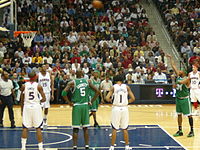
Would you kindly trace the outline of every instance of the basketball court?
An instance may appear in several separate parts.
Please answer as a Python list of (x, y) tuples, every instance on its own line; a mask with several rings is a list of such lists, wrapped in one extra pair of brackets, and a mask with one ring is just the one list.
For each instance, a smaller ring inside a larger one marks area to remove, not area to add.
[[(183, 146), (176, 141), (161, 127), (157, 125), (132, 125), (129, 127), (130, 145), (133, 149), (147, 150), (156, 149), (184, 150)], [(53, 126), (43, 130), (44, 148), (51, 149), (71, 149), (72, 141), (72, 132), (71, 127), (65, 126)], [(110, 126), (102, 126), (100, 129), (91, 127), (89, 128), (90, 140), (90, 145), (91, 149), (109, 149), (110, 143), (111, 130), (112, 130)], [(0, 130), (0, 135), (5, 135), (7, 136), (0, 141), (1, 148), (12, 149), (17, 149), (21, 147), (20, 142), (21, 128), (17, 128), (13, 130), (5, 128)], [(37, 149), (37, 141), (35, 138), (35, 131), (31, 129), (28, 140), (27, 149)], [(118, 136), (116, 144), (116, 150), (124, 149), (124, 145), (123, 136), (122, 132), (117, 132)], [(79, 143), (79, 149), (84, 149), (84, 138), (82, 132), (80, 132)]]
[[(199, 117), (197, 116), (194, 117), (194, 125), (195, 137), (187, 138), (189, 131), (188, 119), (185, 117), (183, 117), (183, 130), (184, 136), (175, 138), (172, 136), (177, 130), (177, 120), (175, 110), (175, 105), (171, 104), (170, 105), (165, 104), (165, 105), (129, 105), (130, 120), (129, 133), (130, 141), (130, 145), (133, 149), (144, 150), (168, 150), (166, 149), (175, 150), (182, 150), (186, 149), (191, 150), (195, 150), (200, 149), (200, 147), (198, 135), (200, 134), (199, 121)], [(50, 109), (48, 121), (48, 128), (43, 130), (44, 146), (46, 149), (55, 150), (63, 149), (68, 150), (72, 149), (72, 130), (70, 126), (71, 124), (71, 108), (67, 105), (53, 105)], [(97, 119), (101, 127), (100, 129), (91, 127), (89, 128), (90, 144), (91, 150), (105, 150), (109, 148), (110, 144), (111, 130), (110, 123), (110, 119), (111, 105), (101, 105), (97, 114)], [(6, 127), (0, 129), (0, 135), (4, 135), (0, 140), (0, 149), (19, 149), (21, 145), (21, 112), (19, 106), (14, 106), (17, 129), (12, 129), (8, 128), (10, 124), (7, 111), (5, 113), (4, 126)], [(27, 143), (30, 150), (37, 148), (37, 142), (34, 130), (30, 130)], [(116, 142), (116, 149), (120, 150), (124, 149), (123, 135), (121, 131), (116, 134), (118, 134)], [(83, 133), (80, 129), (78, 142), (79, 149), (84, 149), (84, 142)], [(91, 126), (93, 125), (93, 120), (91, 117)]]

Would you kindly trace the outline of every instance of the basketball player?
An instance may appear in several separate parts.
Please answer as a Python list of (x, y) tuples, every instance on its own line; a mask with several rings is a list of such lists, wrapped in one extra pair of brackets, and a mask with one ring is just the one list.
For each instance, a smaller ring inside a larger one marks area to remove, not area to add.
[[(90, 107), (90, 116), (93, 116), (94, 122), (94, 127), (100, 127), (96, 119), (96, 112), (98, 109), (98, 107), (100, 100), (98, 96), (97, 98), (92, 104)], [(101, 82), (99, 78), (98, 79), (99, 75), (99, 71), (95, 70), (93, 73), (94, 79), (91, 79), (92, 84), (100, 91), (98, 92), (102, 91), (100, 89), (100, 82)], [(92, 90), (90, 90), (90, 100), (93, 96), (94, 98), (95, 92)]]
[(171, 65), (177, 76), (176, 81), (175, 83), (175, 80), (172, 80), (173, 88), (176, 88), (176, 111), (178, 115), (178, 129), (179, 129), (173, 136), (177, 137), (178, 136), (183, 136), (182, 127), (182, 114), (186, 116), (188, 116), (190, 127), (191, 129), (187, 137), (192, 137), (194, 136), (193, 125), (193, 120), (191, 110), (191, 103), (189, 97), (189, 87), (190, 83), (188, 79), (187, 81), (187, 77), (184, 71), (182, 71), (178, 70), (173, 61), (171, 55), (167, 55), (167, 57), (169, 57)]
[[(112, 135), (111, 146), (109, 150), (114, 150), (114, 146), (116, 139), (116, 133), (120, 128), (123, 130), (125, 145), (125, 150), (127, 150), (132, 149), (129, 147), (129, 143), (128, 128), (129, 117), (128, 108), (128, 104), (134, 102), (135, 98), (135, 97), (129, 86), (128, 86), (125, 84), (123, 84), (124, 78), (124, 76), (122, 75), (118, 75), (113, 78), (113, 79), (116, 83), (110, 90), (106, 97), (106, 99), (109, 103), (110, 102), (112, 101), (111, 97), (114, 96), (112, 112), (111, 120), (111, 124), (113, 129), (112, 131)], [(128, 99), (128, 97), (129, 95), (130, 99)]]
[(44, 126), (47, 126), (47, 122), (48, 108), (50, 108), (50, 100), (54, 100), (54, 82), (53, 78), (47, 70), (46, 65), (42, 65), (41, 70), (38, 75), (38, 82), (43, 88), (44, 94), (45, 92), (46, 102), (42, 103), (42, 107), (44, 108), (44, 117), (43, 122), (44, 120)]
[(192, 70), (189, 74), (188, 78), (190, 81), (190, 94), (191, 102), (195, 103), (194, 104), (194, 110), (195, 108), (193, 115), (198, 115), (198, 108), (197, 110), (198, 104), (198, 100), (200, 103), (200, 89), (199, 85), (200, 81), (200, 72), (198, 71), (198, 67), (195, 63), (193, 66), (192, 64)]
[[(32, 128), (32, 127), (36, 128), (36, 135), (37, 137), (39, 150), (43, 150), (42, 136), (41, 127), (43, 123), (42, 109), (40, 103), (41, 102), (45, 102), (46, 99), (44, 94), (43, 89), (37, 82), (34, 82), (37, 80), (36, 73), (34, 72), (30, 72), (29, 75), (30, 81), (25, 83), (21, 88), (21, 94), (20, 98), (21, 100), (21, 104), (23, 123), (23, 128), (21, 141), (22, 145), (22, 150), (25, 150), (26, 148), (26, 143), (28, 135), (28, 128)], [(42, 97), (42, 98), (40, 101), (38, 94), (40, 93)]]
[[(89, 105), (88, 107), (89, 101), (89, 88), (90, 88), (95, 91), (95, 95), (94, 96), (91, 100), (91, 102), (94, 102), (94, 99), (95, 101), (99, 94), (99, 92), (94, 85), (93, 86), (91, 81), (83, 78), (83, 73), (81, 70), (77, 70), (76, 74), (77, 78), (72, 81), (69, 82), (64, 90), (64, 91), (66, 94), (64, 96), (63, 94), (64, 101), (65, 100), (73, 107), (72, 112), (72, 117), (73, 137), (73, 149), (77, 149), (78, 133), (81, 126), (83, 127), (85, 143), (85, 149), (89, 149), (89, 138), (88, 131), (87, 127), (89, 126)], [(71, 100), (67, 97), (67, 93), (71, 90), (72, 93)]]

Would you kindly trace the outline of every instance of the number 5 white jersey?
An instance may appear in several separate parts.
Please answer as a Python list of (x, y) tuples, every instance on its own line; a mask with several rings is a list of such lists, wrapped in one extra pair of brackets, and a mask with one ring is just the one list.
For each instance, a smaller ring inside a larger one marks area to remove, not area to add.
[(41, 74), (41, 71), (38, 76), (38, 82), (43, 88), (44, 93), (50, 93), (51, 89), (51, 82), (50, 73), (48, 72), (47, 71), (45, 76)]
[(128, 93), (126, 84), (124, 84), (118, 85), (120, 84), (115, 84), (114, 87), (114, 98), (113, 105), (116, 106), (127, 106), (128, 104)]
[(40, 106), (40, 102), (38, 88), (38, 83), (34, 82), (27, 82), (25, 83), (24, 98), (24, 105), (26, 105), (39, 104)]
[(191, 72), (189, 73), (191, 81), (190, 86), (191, 89), (199, 89), (199, 84), (200, 80), (199, 71), (196, 73)]

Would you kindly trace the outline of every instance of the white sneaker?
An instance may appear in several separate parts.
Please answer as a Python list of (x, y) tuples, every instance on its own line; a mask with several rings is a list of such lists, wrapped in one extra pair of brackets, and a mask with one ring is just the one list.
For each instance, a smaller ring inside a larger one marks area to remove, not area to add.
[(109, 150), (114, 150), (114, 146), (110, 146)]
[(128, 146), (127, 147), (126, 145), (125, 150), (131, 150), (133, 149)]
[(199, 114), (199, 110), (197, 109), (195, 109), (192, 114), (194, 116), (198, 116)]

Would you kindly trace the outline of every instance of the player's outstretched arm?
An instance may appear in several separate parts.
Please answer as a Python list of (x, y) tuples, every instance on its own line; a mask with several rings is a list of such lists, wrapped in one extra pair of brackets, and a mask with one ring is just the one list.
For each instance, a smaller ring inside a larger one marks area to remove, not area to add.
[(106, 101), (109, 102), (113, 101), (112, 100), (111, 98), (114, 92), (114, 87), (111, 87), (110, 91), (109, 92), (106, 97)]
[(128, 94), (130, 98), (129, 101), (129, 103), (131, 103), (135, 101), (135, 97), (129, 86), (127, 86)]
[(167, 54), (166, 56), (169, 58), (170, 62), (171, 65), (177, 76), (179, 73), (179, 71), (176, 66), (174, 62), (174, 60), (173, 60), (171, 55)]
[(88, 80), (89, 86), (95, 93), (94, 97), (91, 99), (91, 103), (92, 103), (96, 100), (100, 93), (100, 91), (92, 84), (91, 80)]
[(24, 102), (24, 95), (25, 85), (22, 85), (20, 89), (21, 93), (20, 96), (21, 110), (21, 116), (23, 114), (23, 110)]
[(45, 102), (46, 100), (45, 93), (44, 95), (43, 89), (41, 85), (38, 85), (38, 90), (42, 97), (42, 98), (41, 102)]
[(70, 89), (74, 89), (74, 81), (70, 81), (67, 85), (63, 91), (66, 93), (65, 95), (62, 95), (64, 100), (71, 106), (73, 106), (73, 104), (69, 99), (67, 95), (67, 94), (70, 90)]

